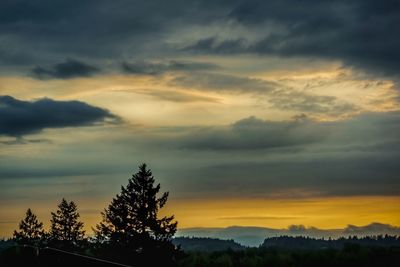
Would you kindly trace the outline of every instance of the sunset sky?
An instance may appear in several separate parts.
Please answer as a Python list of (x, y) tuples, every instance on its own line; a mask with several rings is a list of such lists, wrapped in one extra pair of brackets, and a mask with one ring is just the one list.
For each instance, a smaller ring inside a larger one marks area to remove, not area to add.
[(377, 222), (400, 226), (400, 31), (400, 1), (358, 0), (354, 1), (286, 0), (256, 1), (237, 0), (227, 1), (196, 0), (108, 1), (5, 0), (0, 2), (0, 237), (9, 237), (30, 207), (47, 226), (52, 212), (63, 197), (76, 202), (87, 230), (101, 219), (100, 212), (143, 162), (148, 164), (162, 189), (171, 192), (165, 213), (175, 214), (180, 227), (224, 227), (234, 225), (282, 228), (295, 224), (325, 228), (342, 228), (349, 224), (362, 225)]

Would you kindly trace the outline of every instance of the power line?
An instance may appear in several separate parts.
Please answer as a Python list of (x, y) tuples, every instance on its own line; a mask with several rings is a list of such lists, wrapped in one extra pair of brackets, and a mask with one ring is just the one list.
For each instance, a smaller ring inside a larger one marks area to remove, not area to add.
[[(27, 245), (21, 245), (24, 247), (28, 247), (33, 248), (37, 250), (50, 250), (67, 254), (75, 256), (92, 260), (96, 261), (110, 264), (118, 266), (127, 267), (133, 267), (133, 266), (115, 262), (97, 258), (89, 256), (63, 250), (46, 246), (47, 247), (41, 248), (37, 246)], [(16, 246), (21, 246), (19, 245), (13, 245)]]
[(76, 256), (93, 260), (105, 263), (107, 263), (119, 266), (128, 267), (132, 267), (132, 266), (119, 263), (106, 260), (93, 257), (76, 253), (66, 251), (54, 248), (48, 247), (44, 247), (43, 249), (51, 250), (59, 252)]

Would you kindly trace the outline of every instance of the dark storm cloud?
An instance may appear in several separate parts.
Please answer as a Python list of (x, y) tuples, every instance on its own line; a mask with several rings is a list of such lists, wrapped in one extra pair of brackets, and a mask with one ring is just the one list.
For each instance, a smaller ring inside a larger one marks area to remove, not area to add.
[[(400, 33), (398, 28), (393, 26), (400, 24), (400, 4), (397, 0), (381, 1), (368, 0), (350, 1), (329, 1), (307, 0), (301, 2), (293, 0), (274, 0), (270, 1), (239, 1), (232, 9), (228, 17), (233, 20), (251, 29), (258, 29), (259, 40), (251, 43), (242, 39), (218, 40), (214, 37), (204, 37), (185, 48), (192, 51), (224, 54), (229, 53), (246, 53), (269, 54), (285, 56), (299, 56), (318, 57), (341, 60), (346, 64), (382, 74), (393, 75), (398, 75), (400, 68)], [(263, 28), (270, 29), (264, 32)], [(280, 29), (274, 32), (274, 28)], [(223, 49), (228, 43), (227, 48)]]
[(35, 67), (32, 71), (34, 77), (41, 79), (51, 79), (55, 78), (62, 79), (68, 79), (80, 77), (86, 77), (91, 76), (100, 70), (96, 67), (92, 66), (80, 61), (71, 59), (67, 59), (66, 61), (55, 65), (50, 68), (44, 68), (39, 66)]
[(219, 68), (217, 65), (209, 63), (190, 62), (180, 61), (158, 62), (159, 63), (147, 62), (144, 61), (140, 62), (132, 62), (134, 63), (123, 62), (121, 66), (124, 72), (130, 74), (155, 75), (162, 74), (166, 72), (177, 71), (188, 71), (211, 70)]
[(28, 134), (37, 133), (47, 128), (56, 128), (71, 127), (88, 126), (103, 122), (107, 120), (118, 121), (118, 118), (107, 110), (78, 101), (58, 101), (46, 98), (33, 101), (24, 101), (16, 99), (10, 96), (0, 96), (0, 135), (6, 135), (19, 137)]
[(320, 125), (306, 119), (302, 119), (293, 121), (285, 121), (281, 122), (267, 121), (262, 120), (255, 117), (250, 117), (238, 121), (227, 127), (206, 128), (192, 133), (188, 136), (180, 141), (180, 146), (187, 149), (202, 150), (231, 151), (238, 150), (261, 150), (284, 147), (291, 147), (301, 145), (314, 143), (322, 140), (327, 135), (329, 128), (325, 125)]

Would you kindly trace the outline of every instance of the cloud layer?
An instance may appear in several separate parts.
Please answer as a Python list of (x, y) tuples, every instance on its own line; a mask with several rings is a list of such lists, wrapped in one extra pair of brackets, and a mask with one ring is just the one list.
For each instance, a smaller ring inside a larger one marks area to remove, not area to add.
[[(131, 170), (133, 162), (147, 162), (153, 167), (161, 180), (172, 189), (176, 197), (234, 197), (239, 195), (245, 197), (283, 197), (296, 198), (329, 196), (384, 195), (389, 196), (398, 195), (400, 187), (398, 176), (400, 169), (398, 162), (400, 155), (400, 140), (398, 136), (400, 117), (398, 112), (390, 113), (372, 113), (336, 122), (320, 122), (311, 120), (302, 116), (290, 121), (273, 121), (252, 117), (246, 118), (225, 126), (204, 127), (165, 127), (137, 128), (129, 130), (119, 127), (110, 134), (100, 132), (95, 138), (91, 135), (85, 137), (79, 129), (74, 129), (79, 138), (64, 136), (62, 132), (53, 135), (63, 135), (65, 139), (73, 138), (64, 149), (53, 151), (25, 162), (18, 155), (18, 147), (25, 145), (34, 150), (54, 146), (58, 144), (35, 143), (21, 144), (9, 149), (10, 153), (0, 164), (0, 176), (6, 180), (11, 177), (22, 179), (33, 177), (51, 177), (63, 175), (97, 175), (102, 173), (113, 174), (118, 177), (125, 177)], [(44, 135), (37, 138), (53, 138)], [(42, 129), (40, 124), (33, 129)], [(52, 157), (50, 166), (48, 157)], [(23, 163), (24, 169), (18, 167)]]
[[(142, 1), (96, 1), (95, 6), (91, 0), (72, 5), (67, 1), (39, 1), (34, 5), (28, 1), (2, 1), (0, 8), (1, 25), (0, 36), (3, 44), (0, 48), (0, 65), (28, 65), (43, 62), (56, 64), (68, 56), (78, 58), (123, 60), (127, 59), (177, 55), (183, 53), (231, 54), (240, 53), (264, 55), (277, 55), (285, 57), (300, 56), (339, 60), (350, 66), (380, 74), (399, 76), (399, 61), (400, 34), (396, 28), (391, 26), (400, 23), (400, 6), (397, 0), (381, 1), (368, 0), (346, 1), (342, 0), (330, 1), (305, 0), (300, 3), (294, 0), (250, 1), (241, 0), (233, 1), (206, 1), (202, 0), (188, 1), (173, 0), (167, 3), (157, 0), (146, 3)], [(209, 35), (205, 29), (216, 29)], [(40, 73), (45, 74), (49, 72), (36, 69)], [(227, 28), (230, 35), (225, 34)]]

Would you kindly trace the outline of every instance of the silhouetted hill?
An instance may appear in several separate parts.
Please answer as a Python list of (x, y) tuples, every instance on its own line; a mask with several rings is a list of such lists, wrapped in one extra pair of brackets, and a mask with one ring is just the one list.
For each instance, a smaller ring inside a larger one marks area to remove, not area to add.
[(321, 239), (322, 238), (328, 239), (330, 237), (333, 239), (355, 235), (359, 237), (383, 235), (387, 234), (400, 236), (400, 227), (393, 226), (388, 224), (373, 223), (365, 226), (359, 226), (349, 225), (345, 228), (341, 229), (321, 229), (314, 227), (306, 227), (303, 225), (292, 225), (285, 229), (278, 229), (259, 227), (234, 226), (223, 228), (194, 228), (178, 229), (176, 236), (182, 236), (205, 237), (215, 238), (227, 240), (232, 239), (236, 242), (246, 246), (258, 246), (262, 244), (265, 238), (284, 236), (304, 236)]
[(232, 240), (224, 240), (213, 238), (207, 238), (185, 237), (179, 237), (173, 239), (173, 244), (180, 245), (183, 250), (186, 251), (221, 251), (230, 249), (233, 250), (241, 250), (245, 248), (245, 247), (239, 244)]

